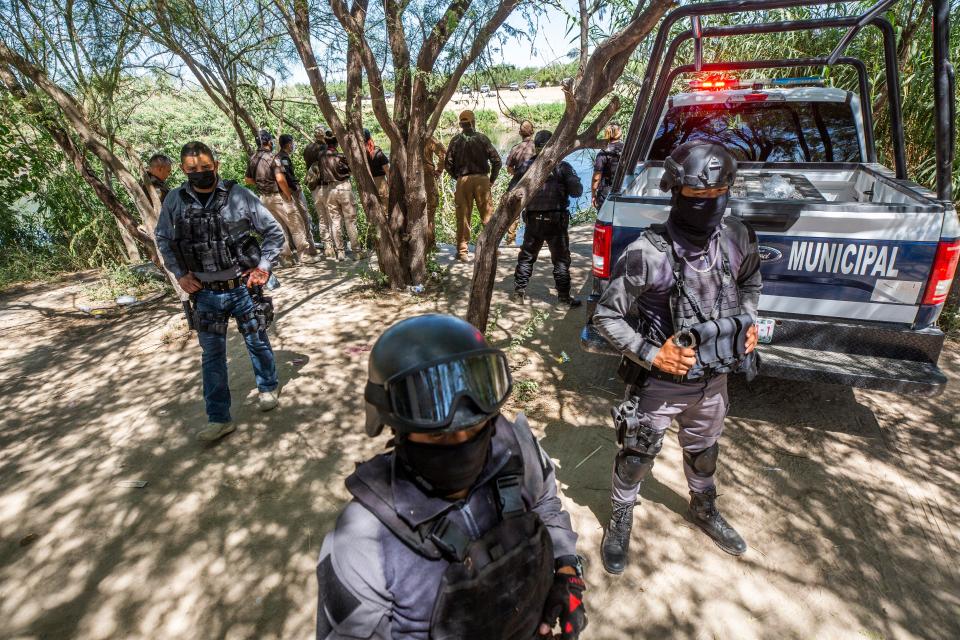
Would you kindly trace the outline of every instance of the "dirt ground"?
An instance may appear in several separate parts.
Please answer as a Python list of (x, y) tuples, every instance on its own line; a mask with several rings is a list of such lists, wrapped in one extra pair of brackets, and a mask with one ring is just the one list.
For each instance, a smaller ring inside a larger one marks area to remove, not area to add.
[[(361, 401), (368, 349), (382, 329), (401, 317), (433, 311), (463, 312), (469, 268), (444, 258), (449, 274), (445, 288), (420, 296), (370, 291), (361, 264), (335, 270), (331, 264), (282, 271), (273, 341), (283, 384), (281, 408), (265, 415), (255, 411), (253, 375), (238, 332), (230, 331), (231, 383), (238, 431), (213, 448), (201, 448), (190, 431), (204, 422), (197, 341), (185, 332), (173, 298), (122, 314), (93, 318), (76, 310), (80, 283), (36, 286), (0, 296), (0, 399), (0, 638), (96, 639), (119, 638), (310, 638), (317, 604), (314, 566), (322, 539), (348, 498), (342, 482), (356, 463), (384, 449), (385, 440), (364, 437)], [(724, 554), (682, 517), (687, 497), (676, 439), (670, 436), (636, 512), (631, 565), (621, 578), (605, 575), (597, 553), (608, 511), (609, 472), (615, 449), (608, 411), (621, 392), (611, 359), (582, 353), (576, 344), (583, 311), (560, 311), (549, 304), (549, 261), (544, 251), (529, 290), (534, 302), (518, 308), (507, 301), (515, 250), (502, 250), (499, 270), (504, 282), (495, 293), (493, 341), (509, 350), (519, 388), (506, 413), (524, 410), (554, 462), (587, 564), (588, 639), (709, 638), (960, 638), (960, 467), (960, 432), (952, 422), (960, 395), (960, 345), (951, 342), (940, 361), (953, 381), (944, 395), (934, 400), (761, 378), (751, 386), (735, 382), (719, 472), (721, 506), (752, 547), (740, 560)], [(586, 289), (591, 230), (579, 227), (574, 234), (576, 285)]]

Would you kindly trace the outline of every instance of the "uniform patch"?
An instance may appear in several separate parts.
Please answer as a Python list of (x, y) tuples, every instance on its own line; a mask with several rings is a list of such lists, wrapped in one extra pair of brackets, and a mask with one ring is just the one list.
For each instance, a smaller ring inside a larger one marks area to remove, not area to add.
[(332, 618), (335, 625), (339, 625), (351, 615), (361, 604), (360, 600), (350, 592), (338, 577), (332, 565), (331, 555), (328, 555), (320, 564), (318, 568), (319, 588), (321, 607), (325, 609)]

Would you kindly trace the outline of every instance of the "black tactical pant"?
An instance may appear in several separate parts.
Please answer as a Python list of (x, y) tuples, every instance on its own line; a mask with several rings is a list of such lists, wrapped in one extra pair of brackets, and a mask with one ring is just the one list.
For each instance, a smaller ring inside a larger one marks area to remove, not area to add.
[(520, 290), (527, 287), (535, 262), (545, 242), (549, 248), (558, 295), (562, 297), (569, 296), (571, 285), (569, 270), (571, 262), (568, 231), (569, 217), (568, 212), (564, 210), (548, 212), (525, 212), (526, 226), (523, 243), (521, 247), (515, 272), (515, 289)]

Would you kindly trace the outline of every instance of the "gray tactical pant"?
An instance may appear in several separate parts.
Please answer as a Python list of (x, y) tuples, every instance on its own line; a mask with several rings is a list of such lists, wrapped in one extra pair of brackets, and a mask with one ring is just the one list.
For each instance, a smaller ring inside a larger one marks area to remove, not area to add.
[[(723, 432), (724, 421), (729, 405), (726, 375), (720, 375), (705, 383), (690, 382), (680, 383), (649, 379), (641, 386), (627, 386), (626, 398), (635, 397), (639, 399), (639, 409), (649, 417), (651, 426), (658, 432), (666, 431), (675, 418), (679, 425), (678, 439), (682, 448), (691, 453), (697, 453), (710, 447), (719, 440)], [(619, 502), (635, 502), (641, 484), (629, 484), (618, 477), (615, 461), (612, 477), (612, 499)], [(700, 477), (684, 462), (684, 470), (690, 491), (702, 492), (715, 486), (714, 477)]]

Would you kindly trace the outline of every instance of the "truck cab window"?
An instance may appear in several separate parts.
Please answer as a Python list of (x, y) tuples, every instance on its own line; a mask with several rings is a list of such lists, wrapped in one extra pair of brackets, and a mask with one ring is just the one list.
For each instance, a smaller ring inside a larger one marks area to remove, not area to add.
[(689, 141), (703, 140), (724, 145), (740, 160), (759, 162), (862, 162), (856, 124), (849, 104), (834, 102), (787, 102), (712, 103), (673, 107), (667, 112), (650, 152), (650, 160), (663, 160), (679, 145)]

